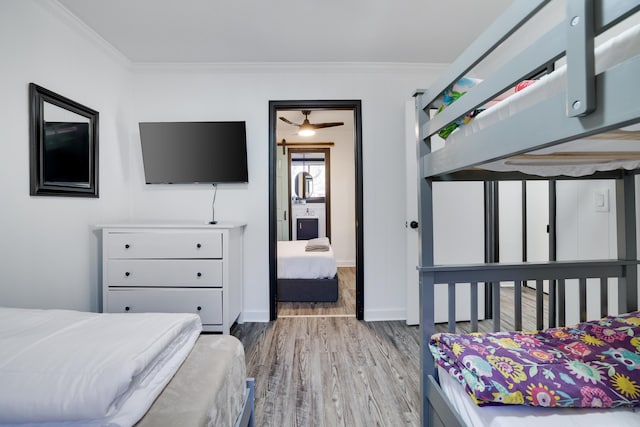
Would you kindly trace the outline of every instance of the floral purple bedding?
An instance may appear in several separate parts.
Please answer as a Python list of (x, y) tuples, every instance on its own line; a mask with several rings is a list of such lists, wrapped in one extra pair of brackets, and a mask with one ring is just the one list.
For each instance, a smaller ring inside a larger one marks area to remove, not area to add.
[(595, 321), (581, 323), (573, 327), (548, 329), (543, 331), (458, 334), (434, 334), (430, 342), (430, 349), (437, 363), (459, 381), (478, 405), (513, 404), (552, 407), (597, 407), (640, 406), (640, 311), (616, 316), (611, 316)]

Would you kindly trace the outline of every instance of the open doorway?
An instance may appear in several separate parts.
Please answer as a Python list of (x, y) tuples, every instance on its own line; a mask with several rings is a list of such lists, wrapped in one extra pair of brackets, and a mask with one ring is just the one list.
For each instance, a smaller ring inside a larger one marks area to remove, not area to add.
[[(338, 246), (339, 258), (351, 258), (355, 267), (350, 269), (351, 279), (355, 286), (355, 317), (363, 320), (364, 306), (362, 204), (362, 163), (361, 104), (360, 100), (340, 100), (336, 101), (269, 101), (270, 146), (269, 151), (269, 198), (270, 202), (269, 225), (270, 305), (270, 320), (278, 317), (278, 282), (277, 249), (279, 240), (297, 240), (301, 232), (301, 238), (327, 237)], [(337, 123), (349, 122), (350, 136), (349, 144), (351, 167), (348, 179), (336, 175), (334, 165), (338, 164), (337, 149), (328, 128), (342, 126)], [(313, 124), (322, 123), (314, 139), (305, 139), (298, 134), (299, 126), (307, 121)], [(353, 245), (352, 256), (341, 255), (342, 246), (347, 240)], [(348, 187), (351, 195), (345, 200), (340, 190)], [(348, 204), (347, 214), (341, 213), (339, 203)], [(322, 120), (328, 117), (346, 117), (347, 120)], [(347, 221), (349, 230), (340, 227)]]

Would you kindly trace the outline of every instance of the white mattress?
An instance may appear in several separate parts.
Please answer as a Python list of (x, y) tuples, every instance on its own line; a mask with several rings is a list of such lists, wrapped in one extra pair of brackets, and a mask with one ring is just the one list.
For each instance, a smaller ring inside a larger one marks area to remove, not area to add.
[[(458, 140), (463, 139), (500, 121), (505, 120), (518, 113), (560, 92), (566, 91), (566, 66), (562, 66), (552, 73), (543, 77), (537, 82), (491, 107), (479, 114), (468, 124), (461, 127), (451, 134), (447, 140), (447, 145)], [(613, 170), (622, 168), (630, 170), (640, 167), (640, 161), (606, 162), (591, 164), (580, 162), (570, 165), (551, 165), (547, 166), (519, 164), (503, 160), (481, 165), (482, 168), (497, 171), (519, 171), (534, 175), (545, 176), (565, 175), (570, 176), (584, 176), (599, 171)], [(630, 58), (640, 55), (640, 23), (595, 48), (595, 73), (598, 74)], [(612, 141), (606, 141), (606, 145), (590, 140), (572, 141), (569, 145), (563, 145), (536, 151), (529, 154), (543, 154), (566, 151), (640, 151), (640, 142), (628, 141), (620, 141), (612, 145)], [(628, 84), (638, 84), (634, 81)]]
[(640, 408), (589, 409), (579, 408), (545, 408), (520, 405), (487, 406), (479, 407), (471, 399), (462, 385), (442, 368), (438, 366), (439, 384), (451, 403), (468, 427), (574, 427), (595, 426), (640, 427)]
[(0, 307), (0, 425), (61, 426), (71, 425), (94, 426), (130, 426), (142, 417), (188, 355), (201, 331), (200, 317), (190, 314), (104, 314), (59, 310), (31, 310)]
[(298, 240), (296, 241), (277, 241), (277, 277), (280, 279), (316, 279), (333, 278), (337, 272), (337, 265), (332, 247), (327, 252), (305, 252), (306, 240)]

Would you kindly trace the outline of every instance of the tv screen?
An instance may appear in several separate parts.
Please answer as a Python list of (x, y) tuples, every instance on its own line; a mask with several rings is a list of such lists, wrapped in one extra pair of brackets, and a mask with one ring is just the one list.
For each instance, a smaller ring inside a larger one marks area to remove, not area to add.
[(139, 123), (145, 179), (147, 184), (224, 183), (248, 183), (245, 121), (238, 122), (151, 122)]

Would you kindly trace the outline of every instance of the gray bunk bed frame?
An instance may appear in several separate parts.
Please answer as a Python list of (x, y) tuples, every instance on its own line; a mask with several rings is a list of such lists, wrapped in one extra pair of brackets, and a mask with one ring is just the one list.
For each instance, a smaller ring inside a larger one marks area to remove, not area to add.
[[(496, 173), (468, 169), (482, 164), (626, 126), (640, 120), (640, 86), (627, 84), (640, 75), (640, 57), (632, 58), (596, 76), (594, 72), (593, 46), (595, 36), (640, 10), (640, 0), (568, 0), (567, 19), (530, 45), (497, 72), (431, 119), (430, 110), (438, 107), (438, 98), (444, 90), (463, 76), (548, 3), (550, 0), (514, 0), (513, 4), (473, 43), (429, 89), (415, 91), (418, 134), (417, 146), (419, 169), (420, 263), (419, 267), (420, 292), (422, 425), (427, 426), (461, 427), (465, 425), (440, 388), (433, 359), (428, 348), (429, 340), (434, 331), (434, 284), (448, 284), (449, 330), (455, 332), (455, 292), (457, 283), (470, 283), (472, 328), (477, 331), (477, 283), (486, 283), (492, 290), (494, 331), (500, 329), (500, 281), (513, 281), (517, 284), (530, 280), (537, 281), (536, 324), (542, 329), (542, 280), (550, 280), (548, 326), (565, 326), (565, 280), (578, 279), (580, 321), (586, 320), (586, 279), (600, 279), (601, 315), (607, 315), (607, 278), (618, 278), (618, 305), (620, 312), (637, 310), (638, 280), (636, 230), (635, 172), (615, 171), (596, 174), (588, 178), (615, 178), (616, 184), (618, 260), (508, 264), (492, 263), (473, 265), (434, 266), (432, 185), (434, 181), (457, 180), (477, 180), (532, 179), (520, 173)], [(568, 89), (503, 121), (431, 153), (431, 136), (460, 117), (553, 63), (566, 54)], [(515, 325), (521, 325), (520, 286), (515, 286)], [(505, 135), (513, 136), (505, 143)]]

